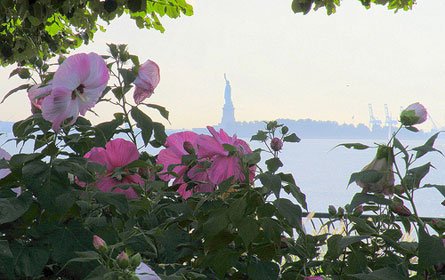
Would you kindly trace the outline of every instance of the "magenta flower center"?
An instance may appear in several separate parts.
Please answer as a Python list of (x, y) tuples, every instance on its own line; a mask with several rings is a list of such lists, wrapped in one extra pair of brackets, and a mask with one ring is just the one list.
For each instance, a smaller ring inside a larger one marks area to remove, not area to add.
[(72, 93), (72, 100), (75, 100), (76, 97), (78, 97), (82, 100), (84, 99), (82, 95), (84, 92), (84, 88), (86, 87), (82, 84), (80, 84)]

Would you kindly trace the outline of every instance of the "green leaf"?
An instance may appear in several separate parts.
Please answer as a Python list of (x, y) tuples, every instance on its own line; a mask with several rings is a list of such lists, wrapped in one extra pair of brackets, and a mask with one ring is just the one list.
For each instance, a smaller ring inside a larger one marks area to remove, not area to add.
[(227, 227), (229, 223), (229, 219), (227, 215), (227, 209), (223, 209), (210, 213), (210, 217), (203, 225), (203, 230), (205, 235), (208, 236), (212, 236), (216, 235), (222, 231)]
[(280, 197), (281, 185), (281, 180), (280, 176), (272, 174), (268, 172), (267, 172), (259, 175), (258, 177), (265, 188), (271, 190), (278, 199)]
[(124, 82), (124, 83), (126, 86), (131, 85), (134, 81), (136, 79), (137, 75), (134, 71), (126, 69), (119, 69), (119, 73), (122, 75)]
[(50, 256), (50, 254), (48, 250), (41, 248), (31, 247), (27, 247), (22, 250), (20, 255), (18, 257), (16, 267), (16, 271), (21, 274), (27, 277), (34, 277), (39, 276), (47, 263)]
[(341, 146), (343, 146), (349, 149), (364, 150), (369, 148), (369, 146), (359, 143), (342, 143), (344, 144), (340, 144), (334, 147), (335, 148)]
[(248, 153), (243, 155), (242, 158), (243, 162), (247, 163), (250, 166), (252, 166), (256, 164), (261, 161), (261, 157), (260, 152), (255, 151), (252, 153)]
[(14, 93), (19, 91), (22, 90), (30, 88), (32, 86), (29, 84), (23, 84), (9, 91), (4, 97), (0, 103), (0, 104), (4, 102), (6, 99), (7, 98)]
[(219, 276), (219, 279), (223, 279), (226, 272), (230, 270), (230, 269), (235, 263), (239, 256), (239, 252), (225, 248), (221, 250), (219, 250), (215, 253), (208, 256), (208, 263), (214, 270)]
[(167, 136), (165, 132), (165, 126), (160, 123), (154, 122), (153, 125), (154, 137), (156, 141), (162, 145), (165, 143)]
[(393, 143), (394, 147), (400, 150), (404, 155), (403, 159), (404, 159), (406, 167), (408, 165), (409, 155), (407, 151), (400, 141), (395, 137), (393, 139)]
[(356, 279), (365, 280), (404, 280), (408, 279), (406, 276), (401, 274), (396, 270), (390, 267), (385, 267), (387, 268), (383, 268), (379, 269), (367, 274), (363, 273), (357, 274), (350, 275)]
[(283, 138), (283, 141), (286, 142), (300, 142), (301, 140), (301, 139), (297, 137), (295, 133), (293, 133)]
[(311, 10), (313, 2), (313, 0), (293, 0), (292, 3), (291, 7), (293, 12), (296, 13), (302, 13), (305, 15)]
[(419, 132), (419, 129), (415, 128), (417, 127), (409, 126), (405, 126), (406, 129), (412, 132)]
[(351, 173), (350, 179), (348, 183), (349, 186), (351, 183), (359, 181), (365, 183), (376, 183), (383, 177), (384, 173), (380, 171), (376, 170), (363, 170), (365, 171), (356, 172), (352, 174)]
[(433, 151), (435, 151), (441, 153), (443, 156), (442, 152), (434, 148), (433, 147), (435, 141), (440, 133), (440, 131), (432, 136), (426, 141), (424, 145), (413, 148), (413, 150), (417, 152), (416, 155), (416, 159), (421, 157), (427, 153)]
[(259, 262), (253, 262), (249, 264), (247, 269), (248, 273), (249, 279), (258, 280), (274, 280), (279, 279), (279, 267), (277, 263), (271, 261), (261, 260), (257, 261)]
[(23, 192), (18, 198), (14, 197), (6, 198), (0, 198), (0, 224), (8, 223), (14, 221), (20, 217), (28, 210), (32, 203), (32, 195), (28, 192)]
[(125, 194), (121, 193), (114, 193), (104, 192), (98, 191), (95, 195), (95, 197), (99, 203), (106, 205), (109, 204), (115, 206), (117, 210), (118, 210), (122, 213), (127, 213), (129, 209), (128, 202), (125, 196)]
[(241, 221), (245, 214), (246, 206), (247, 208), (247, 203), (246, 199), (243, 197), (235, 200), (230, 204), (228, 214), (229, 218), (232, 223), (237, 224)]
[(327, 255), (328, 255), (334, 259), (336, 259), (342, 252), (345, 248), (351, 245), (369, 237), (368, 235), (350, 236), (343, 236), (336, 234), (337, 235), (333, 235), (327, 240), (328, 250)]
[(283, 198), (277, 198), (273, 203), (275, 207), (276, 207), (278, 211), (287, 221), (292, 227), (302, 230), (302, 224), (301, 219), (302, 213), (301, 208), (297, 205), (293, 204), (290, 200)]
[(406, 175), (403, 179), (402, 184), (408, 188), (418, 188), (422, 179), (427, 175), (431, 166), (432, 166), (430, 162), (427, 163), (421, 166), (414, 168), (408, 170)]
[(238, 228), (239, 230), (239, 234), (241, 237), (243, 241), (246, 248), (248, 248), (251, 243), (257, 236), (260, 231), (259, 230), (259, 226), (257, 222), (253, 217), (249, 216), (243, 219)]
[(158, 105), (154, 104), (150, 104), (142, 103), (143, 104), (147, 106), (148, 107), (153, 108), (157, 110), (158, 110), (162, 117), (164, 117), (167, 121), (169, 117), (169, 111), (167, 111), (165, 107)]
[(265, 131), (261, 131), (261, 130), (257, 132), (257, 134), (251, 137), (250, 141), (265, 141), (267, 138), (267, 132)]
[(421, 188), (429, 188), (433, 187), (436, 188), (445, 198), (445, 185), (440, 185), (430, 184), (426, 184)]
[(153, 122), (149, 116), (148, 116), (136, 107), (133, 107), (131, 111), (131, 115), (134, 120), (136, 121), (137, 125), (141, 130), (142, 137), (145, 145), (146, 147), (150, 141), (153, 131)]
[(348, 212), (352, 212), (356, 207), (362, 204), (372, 202), (382, 205), (389, 205), (391, 204), (391, 200), (387, 199), (380, 195), (369, 194), (363, 193), (356, 193), (350, 203), (346, 208)]
[(0, 240), (0, 271), (10, 279), (14, 279), (13, 275), (14, 271), (14, 265), (13, 261), (14, 261), (13, 255), (10, 249), (9, 244), (7, 240)]
[(267, 168), (271, 173), (275, 173), (279, 168), (283, 166), (283, 164), (280, 160), (280, 159), (275, 157), (270, 159), (269, 159), (265, 161)]
[(287, 184), (289, 185), (285, 185), (283, 188), (287, 193), (291, 193), (295, 199), (299, 202), (302, 207), (307, 210), (306, 196), (305, 194), (301, 192), (300, 188), (294, 184)]
[(419, 226), (419, 267), (420, 265), (419, 271), (422, 271), (428, 267), (445, 261), (445, 247), (442, 239), (437, 236), (432, 236), (427, 233), (423, 228), (424, 227)]

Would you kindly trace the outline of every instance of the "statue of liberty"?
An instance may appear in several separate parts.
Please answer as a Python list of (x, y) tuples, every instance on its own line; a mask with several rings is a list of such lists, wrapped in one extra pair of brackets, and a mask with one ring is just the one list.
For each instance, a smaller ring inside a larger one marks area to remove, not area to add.
[(224, 76), (225, 82), (226, 82), (224, 95), (225, 103), (223, 107), (223, 111), (222, 118), (220, 125), (223, 129), (227, 131), (227, 132), (234, 133), (235, 126), (236, 122), (234, 116), (234, 107), (231, 98), (231, 88), (230, 83), (227, 79), (226, 75), (224, 72)]
[(231, 98), (231, 89), (230, 82), (227, 80), (226, 75), (224, 72), (224, 78), (226, 83), (225, 90), (224, 99), (225, 97), (225, 104), (226, 104), (231, 107), (233, 107), (232, 101)]

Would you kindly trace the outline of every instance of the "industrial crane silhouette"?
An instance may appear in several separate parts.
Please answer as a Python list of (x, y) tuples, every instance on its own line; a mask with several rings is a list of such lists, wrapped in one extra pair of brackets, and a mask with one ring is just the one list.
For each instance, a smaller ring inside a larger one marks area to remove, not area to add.
[(371, 104), (368, 104), (369, 110), (369, 116), (370, 118), (369, 125), (372, 131), (376, 126), (380, 126), (382, 123), (383, 122), (379, 120), (374, 117), (372, 106)]

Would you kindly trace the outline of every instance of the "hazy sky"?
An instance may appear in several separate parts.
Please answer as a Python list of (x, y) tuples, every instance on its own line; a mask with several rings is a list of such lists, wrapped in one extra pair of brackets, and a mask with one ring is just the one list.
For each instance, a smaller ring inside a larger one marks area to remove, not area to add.
[[(157, 62), (161, 70), (161, 81), (150, 102), (168, 107), (171, 124), (166, 128), (190, 128), (216, 124), (220, 122), (224, 97), (224, 72), (231, 82), (235, 116), (238, 121), (271, 120), (278, 118), (328, 120), (357, 124), (369, 122), (368, 103), (373, 104), (375, 117), (384, 120), (384, 103), (388, 105), (393, 118), (397, 119), (401, 106), (405, 107), (411, 103), (419, 101), (426, 106), (438, 126), (445, 126), (445, 0), (419, 0), (412, 11), (394, 13), (383, 7), (373, 7), (368, 11), (355, 0), (343, 1), (336, 14), (327, 17), (324, 9), (304, 15), (293, 14), (290, 7), (291, 0), (272, 1), (235, 0), (213, 1), (195, 0), (193, 4), (195, 13), (192, 17), (182, 17), (175, 20), (162, 19), (166, 32), (162, 34), (154, 30), (139, 30), (133, 22), (127, 19), (116, 20), (107, 28), (107, 33), (98, 33), (93, 43), (74, 52), (106, 52), (106, 42), (127, 43), (131, 52), (140, 56), (141, 62), (148, 58)], [(0, 121), (17, 121), (30, 115), (28, 100), (23, 92), (1, 104)], [(19, 84), (15, 79), (7, 80), (12, 67), (5, 70), (0, 70), (0, 89), (3, 94)], [(102, 106), (95, 109), (106, 121), (112, 110)], [(428, 123), (422, 128), (429, 128), (432, 124)], [(93, 117), (96, 123), (103, 120)]]

